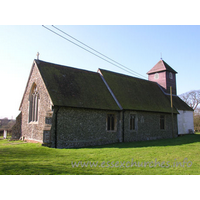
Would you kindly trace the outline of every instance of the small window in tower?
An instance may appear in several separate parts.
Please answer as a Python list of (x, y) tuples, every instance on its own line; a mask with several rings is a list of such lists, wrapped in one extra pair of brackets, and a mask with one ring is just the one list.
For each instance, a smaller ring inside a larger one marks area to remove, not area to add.
[(173, 79), (173, 75), (170, 71), (169, 76), (170, 77), (168, 78)]
[(154, 79), (158, 79), (159, 78), (159, 74), (157, 72), (154, 76)]

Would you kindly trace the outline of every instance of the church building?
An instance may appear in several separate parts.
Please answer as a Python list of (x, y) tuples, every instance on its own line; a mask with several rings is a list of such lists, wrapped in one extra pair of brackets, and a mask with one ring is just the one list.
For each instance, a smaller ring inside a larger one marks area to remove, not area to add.
[[(193, 129), (193, 110), (176, 95), (176, 71), (171, 68), (165, 61), (161, 60), (147, 73), (150, 80), (145, 80), (122, 74), (100, 69), (96, 72), (89, 71), (51, 63), (36, 59), (33, 63), (20, 107), (21, 115), (21, 128), (20, 126), (21, 133), (16, 134), (27, 141), (34, 142), (39, 142), (47, 146), (55, 148), (66, 148), (83, 147), (115, 143), (172, 138), (176, 137), (180, 134), (184, 134)], [(172, 85), (172, 103), (170, 96), (170, 88)], [(13, 133), (14, 138), (16, 133)]]

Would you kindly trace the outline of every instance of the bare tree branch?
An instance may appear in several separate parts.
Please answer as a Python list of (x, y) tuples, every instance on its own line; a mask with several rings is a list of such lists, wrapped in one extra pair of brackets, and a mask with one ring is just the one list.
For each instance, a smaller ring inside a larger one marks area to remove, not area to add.
[(192, 91), (185, 93), (181, 95), (180, 94), (180, 98), (192, 108), (195, 110), (198, 106), (200, 103), (200, 90), (195, 90), (193, 91)]

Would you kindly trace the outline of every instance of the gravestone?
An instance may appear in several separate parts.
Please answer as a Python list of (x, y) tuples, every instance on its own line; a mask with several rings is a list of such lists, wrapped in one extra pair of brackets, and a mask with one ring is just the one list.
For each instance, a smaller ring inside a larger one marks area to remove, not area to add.
[(3, 138), (6, 139), (7, 139), (7, 130), (4, 130)]

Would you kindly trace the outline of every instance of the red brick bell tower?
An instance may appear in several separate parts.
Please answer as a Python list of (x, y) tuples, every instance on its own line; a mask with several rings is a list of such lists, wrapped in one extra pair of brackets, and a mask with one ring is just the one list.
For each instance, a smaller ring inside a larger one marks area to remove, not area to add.
[(148, 80), (151, 81), (157, 82), (160, 86), (162, 86), (164, 90), (166, 93), (170, 93), (170, 86), (172, 86), (172, 94), (176, 95), (177, 94), (176, 89), (176, 76), (177, 72), (168, 65), (165, 61), (161, 59), (151, 70), (147, 72), (148, 76)]

